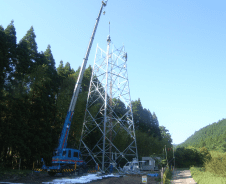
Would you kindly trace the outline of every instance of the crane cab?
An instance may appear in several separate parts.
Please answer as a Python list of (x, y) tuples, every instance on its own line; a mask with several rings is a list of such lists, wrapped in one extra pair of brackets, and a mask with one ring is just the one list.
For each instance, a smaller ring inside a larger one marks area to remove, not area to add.
[(61, 152), (60, 152), (57, 150), (55, 150), (53, 154), (54, 156), (52, 158), (52, 164), (74, 164), (81, 165), (79, 164), (83, 163), (81, 152), (79, 150), (70, 148), (65, 148), (64, 150), (63, 148)]

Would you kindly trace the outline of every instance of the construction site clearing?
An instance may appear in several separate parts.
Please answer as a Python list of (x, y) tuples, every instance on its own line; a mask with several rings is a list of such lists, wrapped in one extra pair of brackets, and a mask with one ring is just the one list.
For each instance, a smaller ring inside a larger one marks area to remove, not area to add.
[(45, 172), (31, 172), (31, 173), (26, 175), (26, 176), (13, 175), (9, 175), (1, 176), (0, 179), (0, 183), (7, 183), (16, 184), (23, 183), (38, 184), (36, 183), (45, 184), (66, 183), (82, 183), (103, 184), (138, 184), (142, 183), (142, 178), (145, 177), (147, 178), (147, 184), (155, 184), (160, 183), (161, 179), (160, 172), (156, 171), (158, 172), (142, 172), (135, 174), (136, 173), (131, 174), (127, 174), (119, 175), (118, 173), (108, 174), (104, 175), (99, 172), (95, 173), (89, 173), (82, 175), (84, 176), (73, 175), (65, 177), (63, 177), (61, 173), (55, 176), (50, 176)]

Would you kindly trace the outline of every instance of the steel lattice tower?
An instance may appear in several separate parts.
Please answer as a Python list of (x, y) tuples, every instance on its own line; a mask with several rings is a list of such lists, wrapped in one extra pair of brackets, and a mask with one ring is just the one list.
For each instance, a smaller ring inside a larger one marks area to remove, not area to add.
[(80, 150), (85, 160), (88, 165), (99, 165), (102, 172), (107, 172), (110, 164), (114, 165), (116, 169), (121, 163), (121, 166), (127, 162), (132, 160), (132, 158), (138, 158), (136, 140), (133, 117), (132, 108), (127, 70), (127, 53), (124, 52), (124, 46), (118, 49), (113, 50), (110, 52), (111, 41), (110, 36), (108, 36), (107, 43), (107, 52), (103, 51), (100, 47), (97, 46), (89, 90), (83, 127), (80, 143)]

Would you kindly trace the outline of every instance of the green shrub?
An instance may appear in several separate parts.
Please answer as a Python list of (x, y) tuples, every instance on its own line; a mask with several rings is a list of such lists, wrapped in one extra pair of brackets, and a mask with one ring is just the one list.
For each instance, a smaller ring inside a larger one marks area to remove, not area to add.
[(206, 171), (204, 167), (191, 167), (190, 169), (192, 177), (195, 181), (196, 182), (199, 184), (221, 184), (226, 183), (226, 178), (224, 177), (218, 176), (208, 171)]
[(204, 163), (209, 161), (210, 159), (211, 161), (211, 155), (209, 151), (204, 147), (197, 149), (193, 147), (189, 146), (191, 147), (184, 148), (186, 147), (181, 147), (176, 149), (175, 153), (176, 163), (176, 167), (179, 168), (184, 168), (188, 167), (195, 166), (199, 167), (204, 165)]
[(205, 167), (206, 171), (207, 171), (214, 174), (218, 176), (226, 177), (226, 155), (222, 155), (221, 157), (220, 155), (218, 156), (213, 158), (208, 162), (205, 163)]

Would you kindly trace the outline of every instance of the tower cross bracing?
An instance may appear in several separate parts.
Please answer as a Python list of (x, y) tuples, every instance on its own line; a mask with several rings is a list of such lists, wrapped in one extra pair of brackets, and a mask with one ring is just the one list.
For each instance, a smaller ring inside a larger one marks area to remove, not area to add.
[(134, 126), (132, 109), (127, 68), (127, 54), (123, 45), (120, 49), (113, 49), (110, 53), (111, 44), (110, 35), (108, 39), (107, 51), (106, 52), (97, 46), (89, 89), (83, 127), (80, 144), (80, 150), (84, 158), (88, 165), (99, 165), (102, 172), (107, 172), (111, 163), (117, 170), (119, 165), (121, 166), (127, 162), (132, 160), (132, 158), (138, 158), (137, 151), (135, 131)]

